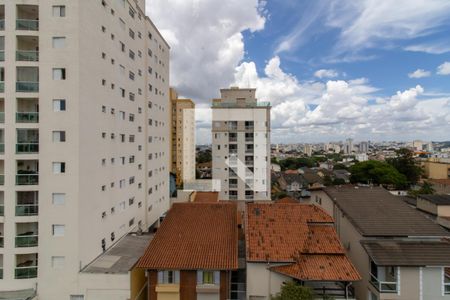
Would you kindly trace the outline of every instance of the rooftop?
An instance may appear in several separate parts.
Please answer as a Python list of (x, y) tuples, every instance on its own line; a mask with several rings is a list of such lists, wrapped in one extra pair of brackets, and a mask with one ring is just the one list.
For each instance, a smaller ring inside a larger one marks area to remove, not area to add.
[(154, 269), (166, 269), (189, 270), (205, 269), (210, 270), (227, 270), (238, 269), (238, 241), (237, 208), (236, 203), (192, 203), (175, 203), (169, 211), (156, 234), (137, 265), (139, 268)]
[(123, 238), (83, 269), (81, 273), (102, 273), (113, 274), (128, 273), (143, 254), (149, 243), (153, 239), (153, 234), (144, 234), (140, 235), (130, 234)]
[(420, 198), (424, 199), (434, 204), (439, 205), (450, 205), (450, 195), (419, 195), (419, 199)]
[(193, 202), (200, 203), (217, 203), (219, 194), (218, 192), (196, 192)]
[(274, 203), (248, 203), (245, 218), (245, 230), (247, 249), (247, 262), (276, 263), (288, 263), (288, 265), (272, 267), (271, 270), (299, 280), (308, 281), (312, 280), (323, 281), (355, 281), (360, 279), (359, 274), (348, 259), (335, 231), (332, 218), (319, 207), (314, 205), (283, 202)]
[(357, 187), (349, 185), (348, 186), (324, 188), (324, 190), (363, 236), (372, 236), (380, 237), (384, 236), (397, 237), (419, 236), (423, 237), (427, 236), (436, 237), (449, 236), (450, 233), (418, 211), (414, 208), (410, 207), (401, 197), (392, 195), (388, 191), (381, 187)]

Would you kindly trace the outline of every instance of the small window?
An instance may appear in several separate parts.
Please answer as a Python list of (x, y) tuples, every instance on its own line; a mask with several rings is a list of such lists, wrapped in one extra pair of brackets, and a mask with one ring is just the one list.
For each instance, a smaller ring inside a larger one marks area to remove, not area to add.
[(53, 102), (53, 111), (56, 112), (66, 111), (66, 100), (62, 99), (54, 99)]
[(60, 49), (65, 47), (65, 43), (66, 39), (65, 37), (53, 37), (52, 40), (52, 45), (54, 49)]
[(65, 162), (53, 162), (53, 172), (54, 174), (58, 174), (65, 173), (65, 167), (66, 169)]
[(52, 196), (52, 204), (55, 205), (64, 205), (65, 203), (65, 193), (53, 193)]
[(53, 131), (53, 142), (65, 142), (66, 140), (66, 132), (64, 131)]
[(65, 17), (66, 15), (66, 7), (61, 5), (56, 5), (52, 7), (53, 9), (53, 17)]
[(64, 68), (53, 68), (53, 80), (65, 80), (66, 78), (66, 69)]
[(180, 272), (178, 271), (171, 270), (168, 270), (164, 271), (158, 271), (158, 284), (178, 284), (180, 281)]
[(61, 237), (65, 235), (65, 225), (52, 225), (52, 232), (53, 236), (57, 237)]
[(63, 269), (64, 267), (65, 261), (65, 257), (63, 256), (52, 256), (51, 259), (52, 268), (55, 269)]

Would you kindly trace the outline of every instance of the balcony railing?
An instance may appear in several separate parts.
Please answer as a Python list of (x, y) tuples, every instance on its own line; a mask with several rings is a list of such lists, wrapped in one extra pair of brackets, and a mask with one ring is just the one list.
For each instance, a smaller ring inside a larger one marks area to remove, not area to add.
[(16, 122), (19, 123), (38, 123), (39, 121), (39, 113), (37, 112), (20, 112), (16, 113)]
[(0, 53), (0, 61), (4, 61), (5, 59), (5, 54), (4, 50), (1, 50)]
[(254, 126), (245, 126), (245, 130), (254, 130)]
[(38, 267), (36, 266), (32, 266), (30, 267), (17, 267), (15, 270), (15, 279), (19, 279), (36, 278), (37, 276)]
[(39, 92), (39, 82), (17, 81), (19, 82), (16, 82), (16, 92)]
[(34, 247), (38, 246), (38, 235), (19, 235), (21, 236), (16, 236), (15, 240), (15, 244), (17, 248), (28, 247)]
[(16, 61), (39, 61), (39, 51), (31, 51), (23, 50), (19, 50), (17, 51), (16, 52)]
[(4, 112), (0, 112), (0, 123), (4, 123), (5, 117), (5, 113)]
[(229, 195), (229, 200), (237, 200), (238, 198), (238, 196), (236, 195)]
[(16, 176), (16, 185), (37, 185), (39, 182), (39, 175), (37, 174), (19, 174), (17, 175)]
[(245, 200), (253, 200), (254, 199), (254, 195), (245, 195)]
[(38, 215), (38, 210), (39, 206), (37, 205), (16, 205), (16, 216), (33, 216)]
[(27, 154), (38, 153), (39, 151), (39, 143), (20, 143), (16, 144), (16, 152), (17, 154), (21, 154), (25, 153)]
[(4, 143), (0, 143), (0, 154), (4, 154), (4, 150), (5, 146)]
[(0, 93), (4, 93), (4, 82), (0, 82)]
[(396, 293), (397, 291), (397, 282), (393, 282), (381, 281), (375, 276), (376, 275), (370, 274), (371, 276), (370, 283), (381, 293)]
[(17, 19), (16, 22), (16, 30), (24, 30), (35, 31), (39, 30), (39, 22), (38, 20), (22, 19)]
[(238, 184), (231, 184), (230, 182), (229, 187), (230, 189), (234, 189), (238, 187)]
[(229, 154), (237, 154), (238, 152), (238, 150), (236, 149), (229, 149)]
[(253, 166), (254, 165), (254, 161), (252, 160), (246, 160), (245, 163), (246, 166)]
[(230, 135), (229, 140), (229, 142), (237, 142), (237, 137), (231, 137)]
[(0, 216), (4, 216), (4, 205), (2, 205), (4, 204), (0, 205)]
[(246, 149), (245, 152), (245, 154), (254, 154), (254, 149)]
[(246, 137), (245, 140), (245, 142), (254, 142), (254, 138), (252, 137)]
[(4, 185), (4, 174), (1, 174), (0, 177), (0, 185)]

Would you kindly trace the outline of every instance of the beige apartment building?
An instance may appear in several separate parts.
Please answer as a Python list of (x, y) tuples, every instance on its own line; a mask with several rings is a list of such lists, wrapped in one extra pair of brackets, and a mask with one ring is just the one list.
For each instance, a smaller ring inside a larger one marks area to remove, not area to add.
[(407, 204), (400, 196), (394, 196), (381, 187), (342, 186), (326, 188), (322, 191), (314, 191), (311, 196), (311, 202), (322, 207), (334, 218), (336, 230), (348, 256), (362, 277), (362, 281), (354, 283), (356, 300), (450, 300), (450, 232), (444, 229), (423, 213)]
[(421, 164), (424, 170), (425, 176), (426, 178), (433, 179), (450, 179), (450, 160), (448, 159), (431, 158), (424, 161), (422, 161)]
[(28, 299), (34, 295), (39, 299), (52, 300), (71, 299), (92, 299), (79, 281), (79, 271), (128, 233), (156, 226), (160, 217), (169, 209), (169, 138), (170, 134), (169, 73), (169, 47), (149, 18), (145, 16), (145, 0), (125, 0), (71, 1), (63, 0), (0, 0), (0, 206), (0, 298)]
[(212, 108), (212, 179), (220, 182), (220, 189), (219, 200), (240, 200), (244, 201), (259, 200), (270, 200), (270, 123), (270, 111), (271, 107), (269, 102), (258, 102), (255, 95), (257, 89), (240, 89), (236, 87), (221, 90), (221, 99), (213, 99)]
[(183, 183), (195, 181), (196, 157), (195, 128), (195, 103), (190, 99), (180, 99), (175, 89), (171, 88), (170, 90), (171, 110), (171, 172), (176, 175), (176, 183), (178, 187)]

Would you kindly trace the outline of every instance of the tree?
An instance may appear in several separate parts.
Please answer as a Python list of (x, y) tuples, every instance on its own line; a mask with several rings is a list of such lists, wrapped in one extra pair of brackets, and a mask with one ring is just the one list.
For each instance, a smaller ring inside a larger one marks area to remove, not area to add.
[(332, 180), (331, 176), (327, 175), (324, 176), (324, 181), (323, 181), (325, 186), (329, 186), (333, 185), (333, 178)]
[(390, 164), (378, 161), (371, 160), (363, 162), (359, 162), (353, 165), (350, 169), (351, 176), (349, 180), (353, 183), (362, 183), (367, 184), (371, 183), (376, 184), (380, 184), (386, 186), (394, 186), (398, 189), (404, 189), (407, 185), (407, 180), (405, 176), (399, 172)]
[(338, 163), (333, 166), (333, 170), (348, 170), (348, 168), (345, 164), (341, 163)]
[(283, 171), (284, 170), (296, 170), (302, 167), (306, 167), (310, 168), (318, 166), (317, 165), (317, 164), (313, 159), (309, 158), (305, 158), (301, 157), (302, 158), (288, 158), (284, 160), (280, 160), (279, 163)]
[(281, 292), (276, 295), (277, 296), (272, 297), (272, 300), (312, 300), (314, 299), (314, 295), (313, 290), (309, 288), (301, 285), (295, 282), (286, 282), (281, 288)]
[(411, 190), (409, 191), (409, 195), (414, 196), (429, 194), (434, 194), (435, 192), (434, 188), (433, 188), (432, 184), (427, 181), (425, 181), (422, 185), (420, 189), (416, 190)]
[(396, 151), (397, 157), (389, 159), (388, 158), (387, 162), (398, 170), (402, 174), (406, 176), (408, 186), (409, 185), (413, 185), (417, 183), (421, 176), (423, 172), (422, 168), (418, 164), (415, 160), (413, 156), (413, 152), (406, 148), (402, 148)]
[(346, 183), (346, 181), (344, 179), (340, 178), (334, 178), (332, 184), (335, 185), (345, 185)]

